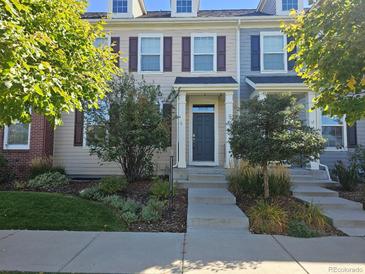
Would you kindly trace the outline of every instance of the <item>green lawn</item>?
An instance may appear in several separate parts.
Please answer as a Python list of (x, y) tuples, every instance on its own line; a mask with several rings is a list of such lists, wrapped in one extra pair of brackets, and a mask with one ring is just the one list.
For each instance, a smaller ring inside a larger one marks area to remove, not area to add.
[(99, 203), (93, 202), (75, 197), (56, 194), (43, 193), (21, 192), (0, 192), (0, 230), (5, 229), (51, 230), (84, 231), (126, 231), (127, 229), (123, 221), (117, 217), (113, 210)]

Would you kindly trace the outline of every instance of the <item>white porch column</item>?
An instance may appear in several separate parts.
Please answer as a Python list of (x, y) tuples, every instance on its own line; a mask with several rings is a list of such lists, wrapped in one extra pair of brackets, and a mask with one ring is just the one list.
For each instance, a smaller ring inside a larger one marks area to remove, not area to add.
[[(315, 93), (311, 91), (312, 92), (308, 92), (308, 110), (310, 110), (308, 114), (308, 125), (313, 128), (317, 130), (321, 130), (320, 119), (319, 111), (316, 109), (311, 111), (312, 106), (313, 108), (314, 103), (313, 101), (315, 97)], [(312, 170), (319, 170), (320, 166), (320, 161), (318, 160), (316, 161), (314, 161), (310, 162), (310, 166)]]
[(229, 141), (228, 128), (229, 130), (229, 124), (233, 116), (233, 92), (226, 92), (225, 95), (225, 121), (226, 125), (225, 140), (225, 149), (226, 147), (225, 155), (226, 160), (225, 167), (228, 168), (229, 168), (232, 160), (231, 149), (231, 147)]
[(178, 125), (178, 168), (186, 168), (186, 115), (186, 95), (184, 92), (180, 92), (179, 96), (178, 97), (178, 117), (177, 121)]

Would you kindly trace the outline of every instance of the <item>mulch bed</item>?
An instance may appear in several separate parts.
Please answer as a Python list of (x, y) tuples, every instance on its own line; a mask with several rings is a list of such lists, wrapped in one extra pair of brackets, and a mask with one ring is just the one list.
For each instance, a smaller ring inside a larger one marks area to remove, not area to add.
[[(288, 219), (291, 220), (295, 218), (295, 209), (300, 206), (304, 206), (302, 202), (292, 197), (286, 197), (282, 196), (280, 197), (275, 197), (274, 200), (280, 207), (286, 211), (288, 215)], [(237, 203), (238, 207), (248, 215), (247, 213), (251, 207), (255, 206), (257, 202), (258, 198), (247, 195), (247, 196), (239, 198), (237, 196)], [(340, 231), (339, 231), (334, 227), (332, 225), (328, 225), (321, 236), (345, 236), (345, 234)], [(251, 232), (255, 234), (255, 231), (250, 230)], [(283, 233), (282, 235), (288, 235), (284, 233)]]
[(365, 202), (364, 198), (365, 188), (365, 184), (359, 184), (356, 190), (352, 191), (344, 191), (341, 186), (332, 187), (328, 187), (328, 189), (333, 190), (338, 192), (340, 197), (346, 199), (353, 201), (362, 203), (363, 201)]
[[(187, 207), (188, 199), (187, 190), (181, 190), (177, 190), (174, 198), (173, 207), (171, 211), (167, 209), (166, 210), (163, 215), (163, 219), (156, 223), (137, 222), (129, 226), (129, 231), (134, 232), (163, 232), (182, 233), (186, 232)], [(121, 197), (131, 199), (141, 204), (146, 204), (150, 196), (149, 192), (152, 182), (150, 181), (143, 181), (130, 184), (125, 191), (118, 193)], [(65, 187), (64, 187), (51, 191), (58, 193), (78, 196), (81, 190), (97, 185), (99, 181), (91, 180), (92, 181), (84, 180), (77, 180), (69, 182), (71, 183)], [(0, 191), (18, 191), (12, 183), (6, 183), (4, 184), (0, 184)], [(36, 191), (29, 189), (22, 189), (22, 191)]]

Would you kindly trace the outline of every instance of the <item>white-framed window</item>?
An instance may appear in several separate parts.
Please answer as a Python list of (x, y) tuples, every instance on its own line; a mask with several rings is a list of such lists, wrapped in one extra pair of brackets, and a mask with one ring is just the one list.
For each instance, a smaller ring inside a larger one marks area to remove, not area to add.
[(163, 68), (163, 36), (158, 34), (157, 35), (152, 34), (148, 35), (143, 35), (139, 36), (139, 63), (138, 61), (139, 67), (139, 71), (143, 73), (147, 72), (162, 72)]
[(293, 9), (296, 10), (298, 10), (298, 0), (282, 0), (282, 10), (285, 11), (289, 11)]
[(287, 51), (285, 50), (287, 42), (287, 37), (280, 32), (261, 32), (260, 36), (261, 54), (261, 72), (287, 72)]
[(217, 48), (216, 50), (217, 39), (216, 35), (208, 34), (198, 34), (192, 36), (192, 66), (194, 72), (212, 72), (216, 71), (216, 54)]
[(9, 126), (5, 126), (4, 131), (4, 150), (28, 150), (30, 147), (30, 136), (31, 128), (30, 124), (16, 123)]
[(341, 118), (334, 117), (330, 117), (325, 115), (322, 115), (321, 123), (322, 125), (322, 135), (327, 141), (325, 147), (326, 145), (326, 150), (346, 150), (347, 148), (347, 127), (345, 119), (345, 117)]
[(113, 0), (112, 5), (113, 5), (112, 7), (113, 13), (128, 13), (128, 0)]
[(176, 12), (179, 13), (191, 13), (192, 11), (192, 0), (177, 0), (176, 8)]

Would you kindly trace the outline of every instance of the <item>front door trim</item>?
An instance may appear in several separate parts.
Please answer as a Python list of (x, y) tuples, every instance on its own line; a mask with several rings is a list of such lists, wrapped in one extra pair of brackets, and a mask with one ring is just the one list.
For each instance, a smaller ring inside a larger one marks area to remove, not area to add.
[[(190, 96), (189, 99), (189, 156), (189, 165), (196, 166), (219, 166), (219, 160), (218, 155), (219, 145), (218, 147), (219, 142), (218, 121), (218, 108), (219, 96)], [(193, 131), (193, 105), (214, 105), (214, 135), (215, 133), (214, 140), (215, 144), (214, 145), (215, 149), (214, 156), (214, 162), (207, 162), (193, 161), (193, 145), (192, 141)]]

